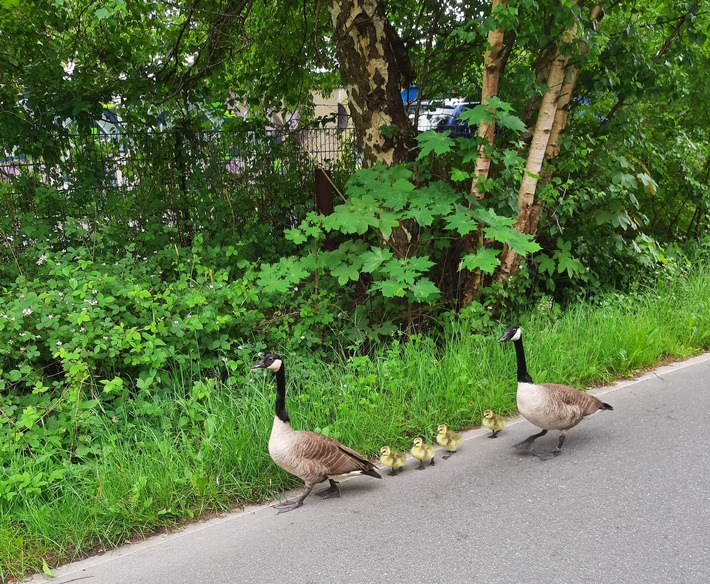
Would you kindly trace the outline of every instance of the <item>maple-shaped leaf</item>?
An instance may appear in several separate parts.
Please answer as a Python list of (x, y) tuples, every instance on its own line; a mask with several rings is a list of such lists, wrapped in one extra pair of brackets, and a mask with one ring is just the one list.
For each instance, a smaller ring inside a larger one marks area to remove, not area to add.
[(472, 271), (477, 269), (485, 273), (489, 274), (493, 273), (496, 267), (501, 264), (498, 257), (499, 251), (494, 249), (480, 248), (475, 253), (471, 253), (464, 256), (461, 263), (461, 268)]
[(411, 288), (411, 293), (415, 302), (426, 302), (431, 301), (440, 295), (440, 291), (438, 288), (429, 278), (423, 277), (418, 280)]
[(483, 121), (490, 123), (493, 119), (493, 115), (489, 110), (489, 106), (478, 105), (473, 108), (464, 110), (459, 116), (460, 119), (466, 121), (469, 126), (478, 126)]
[(399, 225), (399, 218), (401, 214), (387, 211), (381, 211), (379, 215), (379, 223), (378, 227), (384, 237), (389, 238), (392, 232), (393, 228)]
[(304, 233), (298, 228), (291, 228), (293, 229), (288, 229), (284, 231), (284, 236), (285, 234), (286, 239), (291, 241), (297, 245), (304, 243), (307, 239)]
[(489, 239), (493, 239), (500, 242), (506, 243), (508, 239), (514, 236), (517, 232), (514, 228), (506, 226), (496, 226), (494, 227), (488, 227), (484, 229), (484, 236)]
[(361, 203), (358, 205), (338, 205), (332, 214), (323, 218), (323, 226), (327, 231), (338, 230), (346, 234), (351, 234), (355, 233), (362, 235), (368, 231), (369, 227), (377, 224), (377, 219), (374, 214), (375, 208), (373, 207), (368, 209), (366, 205)]
[(538, 265), (541, 272), (546, 272), (550, 275), (554, 274), (555, 270), (555, 261), (546, 254), (538, 254), (535, 259)]
[(436, 264), (426, 256), (417, 256), (408, 259), (407, 263), (412, 269), (417, 271), (421, 273), (426, 271), (430, 268)]
[(472, 175), (468, 172), (456, 168), (452, 168), (450, 175), (452, 181), (458, 182), (470, 179)]
[(532, 236), (515, 231), (513, 234), (509, 235), (505, 243), (507, 243), (508, 247), (520, 255), (524, 256), (530, 253), (538, 252), (541, 248), (540, 245), (534, 241)]
[(331, 272), (332, 276), (337, 278), (339, 285), (345, 285), (350, 281), (354, 281), (358, 280), (359, 276), (359, 271), (355, 266), (348, 264), (341, 264), (335, 268)]
[(454, 230), (458, 232), (461, 237), (478, 229), (478, 223), (470, 213), (466, 212), (458, 212), (446, 217), (446, 228), (450, 230)]
[(390, 260), (394, 257), (391, 251), (385, 248), (376, 248), (362, 254), (361, 258), (363, 262), (362, 271), (367, 273), (371, 273), (375, 271), (384, 263)]
[(500, 126), (511, 129), (517, 132), (522, 133), (527, 131), (527, 127), (523, 121), (515, 115), (507, 113), (499, 113), (496, 117)]
[(487, 108), (493, 109), (497, 111), (509, 112), (512, 111), (513, 107), (511, 104), (502, 100), (496, 96), (491, 97), (487, 98), (485, 106)]
[(372, 289), (381, 291), (384, 296), (389, 298), (405, 296), (406, 292), (402, 284), (395, 280), (388, 279), (376, 282), (372, 285)]
[(424, 158), (432, 153), (440, 155), (450, 152), (455, 142), (449, 136), (451, 131), (437, 132), (430, 130), (416, 136), (421, 148), (416, 160)]

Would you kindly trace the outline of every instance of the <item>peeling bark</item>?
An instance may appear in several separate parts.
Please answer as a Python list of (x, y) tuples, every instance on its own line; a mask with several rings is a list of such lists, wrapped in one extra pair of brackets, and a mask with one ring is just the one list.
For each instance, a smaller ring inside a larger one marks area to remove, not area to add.
[[(504, 31), (501, 26), (488, 32), (487, 47), (484, 60), (481, 103), (485, 105), (491, 97), (497, 96), (501, 72)], [(490, 122), (482, 121), (478, 128), (478, 136), (486, 141), (478, 146), (478, 155), (470, 192), (471, 197), (479, 201), (483, 199), (484, 195), (480, 189), (480, 182), (488, 178), (491, 162), (486, 150), (493, 145), (495, 130), (495, 119)], [(477, 296), (483, 281), (483, 273), (479, 270), (474, 270), (465, 280), (461, 301), (463, 306), (469, 305)], [(480, 231), (465, 238), (463, 246), (464, 254), (483, 244), (482, 232)], [(507, 4), (507, 0), (492, 0), (490, 14), (494, 14), (499, 4)]]
[[(539, 210), (534, 207), (534, 196), (542, 167), (548, 147), (551, 131), (555, 118), (559, 96), (565, 79), (565, 74), (568, 58), (558, 50), (551, 65), (547, 82), (548, 91), (543, 97), (534, 131), (518, 196), (518, 207), (519, 213), (516, 223), (516, 227), (519, 232), (530, 234), (535, 232), (539, 218)], [(501, 255), (501, 264), (496, 278), (499, 282), (504, 279), (516, 269), (519, 255), (505, 245)]]
[(368, 166), (381, 162), (388, 166), (411, 160), (414, 141), (414, 130), (405, 110), (401, 97), (401, 87), (408, 85), (414, 74), (413, 65), (400, 38), (387, 19), (382, 2), (378, 0), (328, 0), (327, 5), (333, 27), (342, 81), (348, 96), (349, 107), (364, 165)]

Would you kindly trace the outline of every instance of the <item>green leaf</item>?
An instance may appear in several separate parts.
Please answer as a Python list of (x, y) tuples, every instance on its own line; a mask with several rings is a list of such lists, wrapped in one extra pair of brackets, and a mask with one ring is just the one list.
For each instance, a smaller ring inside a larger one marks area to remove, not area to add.
[(287, 240), (289, 240), (298, 245), (303, 243), (307, 241), (305, 234), (298, 228), (291, 229), (287, 229), (284, 233)]
[(436, 285), (428, 278), (424, 277), (419, 279), (411, 288), (412, 296), (416, 302), (423, 302), (430, 301), (440, 295), (440, 292)]
[(385, 262), (389, 261), (394, 257), (391, 251), (385, 248), (376, 248), (367, 252), (366, 252), (361, 256), (363, 263), (362, 272), (371, 273), (375, 271)]
[(392, 212), (386, 211), (381, 211), (379, 219), (379, 229), (385, 238), (391, 235), (393, 228), (399, 226), (399, 220), (400, 214)]
[(483, 248), (479, 248), (475, 253), (471, 253), (464, 256), (461, 263), (461, 268), (472, 271), (478, 269), (485, 273), (490, 274), (500, 265), (500, 261), (498, 257), (499, 251), (494, 249)]
[(55, 573), (53, 571), (49, 566), (46, 560), (47, 559), (42, 558), (42, 569), (44, 574), (50, 577), (55, 577)]
[(517, 231), (509, 236), (506, 242), (510, 249), (522, 256), (539, 251), (541, 248), (539, 244), (533, 240), (531, 235), (518, 233)]
[(454, 144), (453, 140), (449, 137), (450, 133), (449, 129), (443, 132), (437, 132), (430, 130), (416, 136), (421, 148), (416, 160), (424, 158), (433, 152), (436, 155), (442, 155), (450, 152)]
[(359, 272), (357, 268), (352, 265), (346, 264), (342, 264), (331, 270), (331, 274), (336, 277), (340, 285), (345, 285), (350, 281), (354, 281), (358, 280), (359, 276)]
[(471, 173), (455, 168), (453, 168), (450, 174), (452, 181), (457, 182), (468, 180), (472, 177)]
[(500, 126), (513, 130), (520, 133), (527, 131), (527, 127), (523, 121), (515, 115), (507, 113), (499, 113), (496, 117)]
[(541, 272), (545, 272), (550, 275), (554, 274), (556, 265), (554, 260), (545, 254), (539, 254), (535, 259), (538, 265)]
[(477, 230), (479, 226), (477, 222), (470, 213), (460, 211), (446, 218), (446, 229), (457, 231), (460, 236), (462, 236)]
[(376, 282), (372, 286), (372, 290), (380, 290), (384, 296), (388, 298), (399, 297), (405, 297), (406, 292), (402, 284), (394, 280), (388, 279)]
[(483, 121), (490, 123), (493, 119), (493, 113), (489, 112), (490, 104), (488, 106), (478, 105), (473, 108), (464, 110), (459, 116), (460, 119), (466, 121), (469, 126), (478, 126)]

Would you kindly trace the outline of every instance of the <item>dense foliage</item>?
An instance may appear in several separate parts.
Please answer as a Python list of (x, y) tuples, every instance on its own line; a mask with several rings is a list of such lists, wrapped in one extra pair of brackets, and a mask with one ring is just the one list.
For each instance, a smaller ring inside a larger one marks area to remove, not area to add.
[[(634, 371), (669, 356), (683, 356), (708, 347), (708, 227), (710, 223), (710, 24), (703, 3), (656, 0), (639, 5), (548, 0), (378, 3), (401, 41), (399, 62), (431, 103), (453, 96), (479, 101), (489, 32), (502, 29), (500, 88), (495, 98), (462, 114), (463, 132), (421, 132), (405, 164), (365, 166), (351, 131), (314, 115), (314, 92), (338, 88), (336, 32), (325, 8), (353, 2), (298, 3), (212, 0), (186, 3), (62, 0), (35, 4), (0, 0), (0, 150), (0, 290), (0, 579), (67, 558), (195, 515), (270, 496), (290, 480), (270, 466), (263, 447), (271, 408), (270, 391), (247, 372), (256, 353), (269, 349), (291, 354), (299, 380), (292, 395), (304, 427), (319, 429), (372, 452), (394, 436), (403, 441), (437, 416), (459, 426), (476, 424), (484, 406), (512, 412), (510, 386), (486, 335), (504, 318), (534, 322), (569, 348), (570, 362), (547, 361), (544, 367), (586, 384)], [(544, 157), (534, 198), (535, 229), (521, 230), (519, 194), (541, 101), (548, 92), (545, 73), (554, 50), (574, 63), (578, 76), (557, 154)], [(334, 206), (329, 215), (313, 205), (314, 170), (329, 170)], [(510, 250), (524, 258), (510, 277), (500, 278), (501, 255)], [(474, 302), (463, 301), (465, 275), (481, 277)], [(574, 351), (599, 357), (584, 370), (574, 370)], [(482, 152), (491, 160), (488, 176), (478, 181), (475, 169)], [(496, 124), (491, 145), (476, 135), (477, 127)], [(399, 128), (386, 124), (369, 130), (394, 138)], [(80, 528), (82, 513), (93, 517), (96, 530)], [(643, 328), (645, 335), (618, 334)]]

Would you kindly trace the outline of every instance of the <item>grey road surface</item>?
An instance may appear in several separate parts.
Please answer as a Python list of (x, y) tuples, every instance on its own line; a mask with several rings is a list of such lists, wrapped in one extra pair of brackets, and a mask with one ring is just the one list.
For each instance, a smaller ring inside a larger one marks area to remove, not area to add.
[[(54, 584), (78, 582), (82, 584), (321, 583), (485, 583), (546, 584), (550, 583), (707, 584), (710, 580), (710, 354), (657, 370), (643, 378), (594, 391), (614, 407), (614, 412), (600, 412), (570, 432), (562, 455), (549, 461), (518, 455), (511, 446), (535, 431), (525, 420), (512, 421), (496, 440), (488, 439), (486, 430), (468, 432), (458, 454), (444, 461), (438, 451), (435, 466), (417, 472), (411, 459), (400, 477), (354, 477), (342, 482), (342, 498), (329, 501), (311, 495), (302, 508), (280, 515), (268, 506), (256, 507), (192, 526), (176, 534), (158, 537), (57, 569)], [(556, 446), (556, 431), (537, 441), (544, 450)], [(46, 582), (45, 576), (35, 576), (32, 583)]]

